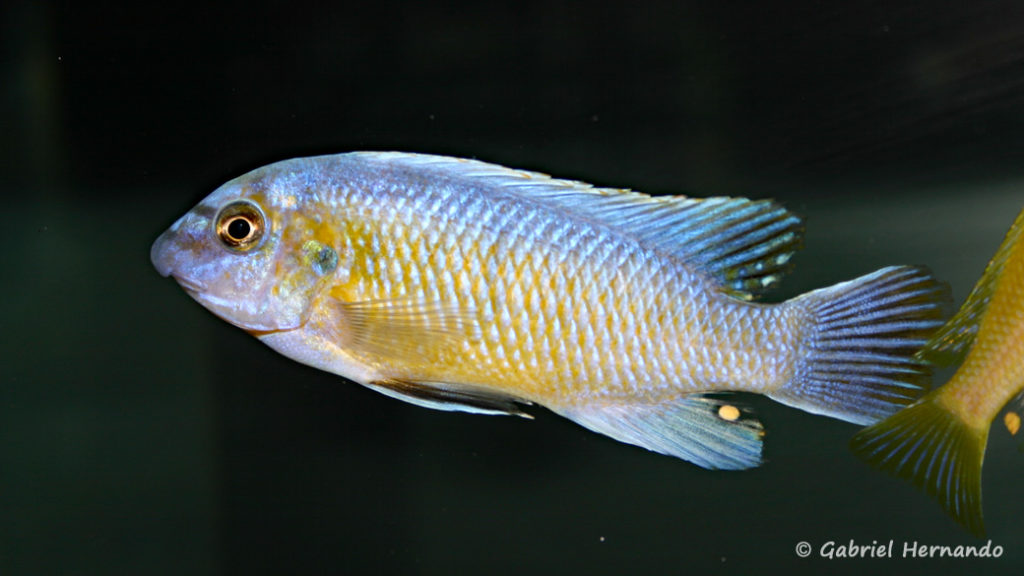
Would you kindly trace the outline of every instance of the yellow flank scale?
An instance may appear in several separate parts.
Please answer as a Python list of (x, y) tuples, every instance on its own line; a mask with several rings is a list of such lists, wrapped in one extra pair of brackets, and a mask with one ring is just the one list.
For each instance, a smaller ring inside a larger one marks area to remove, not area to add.
[(801, 221), (771, 201), (725, 198), (654, 197), (626, 190), (606, 189), (471, 160), (417, 154), (361, 152), (285, 161), (263, 167), (223, 185), (175, 223), (152, 246), (152, 261), (161, 274), (175, 278), (200, 304), (292, 359), (342, 376), (393, 397), (431, 408), (521, 415), (528, 404), (538, 403), (599, 433), (710, 468), (744, 469), (761, 463), (763, 427), (746, 408), (718, 393), (741, 391), (758, 393), (807, 411), (867, 425), (918, 399), (929, 378), (928, 368), (912, 357), (940, 324), (946, 289), (920, 267), (892, 267), (775, 305), (754, 301), (781, 278), (801, 240)]
[[(972, 292), (956, 315), (938, 332), (920, 353), (921, 357), (940, 364), (962, 363), (950, 381), (926, 395), (913, 405), (891, 417), (861, 431), (853, 440), (853, 450), (874, 465), (911, 480), (939, 500), (948, 513), (975, 535), (984, 535), (981, 499), (981, 472), (990, 426), (1005, 405), (1024, 390), (1024, 244), (1020, 242), (1024, 225), (1023, 210)], [(1010, 434), (1016, 434), (1020, 424), (1020, 414), (1012, 410), (1003, 417)]]

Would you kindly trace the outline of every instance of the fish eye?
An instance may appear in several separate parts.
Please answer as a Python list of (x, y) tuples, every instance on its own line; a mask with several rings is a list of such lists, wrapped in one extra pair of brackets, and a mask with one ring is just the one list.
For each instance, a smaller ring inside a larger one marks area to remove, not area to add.
[(259, 207), (249, 201), (236, 201), (222, 208), (216, 219), (216, 233), (223, 244), (231, 250), (241, 252), (247, 251), (257, 246), (264, 235), (266, 224), (264, 216)]

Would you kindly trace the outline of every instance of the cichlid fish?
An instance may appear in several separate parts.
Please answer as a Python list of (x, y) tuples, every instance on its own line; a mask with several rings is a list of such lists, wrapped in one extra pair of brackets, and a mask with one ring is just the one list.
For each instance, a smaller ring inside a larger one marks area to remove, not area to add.
[(160, 274), (173, 277), (202, 305), (289, 358), (342, 376), (393, 397), (436, 409), (524, 415), (521, 406), (537, 403), (598, 433), (711, 468), (741, 469), (761, 463), (763, 428), (749, 410), (713, 392), (757, 392), (809, 412), (865, 424), (889, 415), (919, 397), (930, 374), (912, 356), (940, 324), (945, 288), (919, 267), (892, 267), (775, 305), (751, 302), (779, 280), (801, 240), (801, 221), (772, 202), (733, 198), (653, 197), (636, 192), (601, 188), (470, 160), (416, 154), (361, 152), (284, 161), (255, 170), (223, 185), (171, 226), (153, 245), (151, 259)]
[[(949, 381), (904, 410), (859, 432), (852, 441), (853, 451), (874, 465), (913, 482), (939, 501), (948, 514), (976, 536), (984, 535), (981, 495), (981, 473), (990, 425), (1006, 404), (1024, 390), (1024, 246), (1021, 242), (1024, 229), (1024, 214), (1022, 210), (984, 273), (958, 312), (940, 329), (920, 352), (920, 357), (941, 365), (963, 362)], [(1020, 421), (1019, 408), (1006, 414), (1004, 421), (1011, 434), (1016, 434)]]

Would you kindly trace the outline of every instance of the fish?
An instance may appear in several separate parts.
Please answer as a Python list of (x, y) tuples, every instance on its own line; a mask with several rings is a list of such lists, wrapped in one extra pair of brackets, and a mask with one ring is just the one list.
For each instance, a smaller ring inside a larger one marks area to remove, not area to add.
[(803, 221), (773, 201), (724, 197), (654, 196), (623, 189), (604, 188), (469, 159), (398, 152), (353, 152), (281, 161), (259, 168), (222, 185), (179, 219), (152, 244), (151, 260), (160, 275), (172, 277), (200, 305), (287, 357), (416, 405), (443, 410), (530, 417), (530, 406), (540, 406), (600, 434), (711, 469), (746, 469), (762, 463), (764, 425), (735, 393), (757, 393), (802, 410), (861, 424), (875, 422), (916, 400), (928, 386), (931, 371), (912, 356), (942, 323), (949, 289), (920, 266), (893, 266), (776, 304), (759, 301), (782, 278), (802, 241)]
[(853, 451), (872, 465), (911, 482), (937, 500), (945, 511), (971, 534), (981, 537), (985, 535), (982, 502), (982, 468), (991, 424), (1008, 404), (1003, 423), (1013, 436), (1020, 426), (1021, 393), (1024, 388), (1024, 242), (1024, 213), (1022, 209), (980, 278), (958, 311), (917, 354), (919, 358), (939, 366), (959, 366), (948, 381), (903, 410), (858, 432), (851, 441)]

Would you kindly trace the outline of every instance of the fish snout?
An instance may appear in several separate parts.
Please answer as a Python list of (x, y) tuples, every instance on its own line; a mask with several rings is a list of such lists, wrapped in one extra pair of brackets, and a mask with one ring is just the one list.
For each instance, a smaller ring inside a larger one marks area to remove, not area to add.
[(174, 278), (176, 282), (192, 294), (202, 293), (205, 289), (204, 282), (198, 277), (197, 268), (202, 262), (202, 254), (198, 252), (199, 243), (184, 229), (177, 223), (161, 234), (154, 242), (150, 251), (150, 258), (154, 267), (161, 276)]
[(174, 244), (171, 231), (166, 231), (158, 237), (151, 247), (150, 258), (153, 265), (161, 276), (166, 277), (170, 276), (173, 272), (173, 265), (174, 261), (173, 254), (173, 246)]

